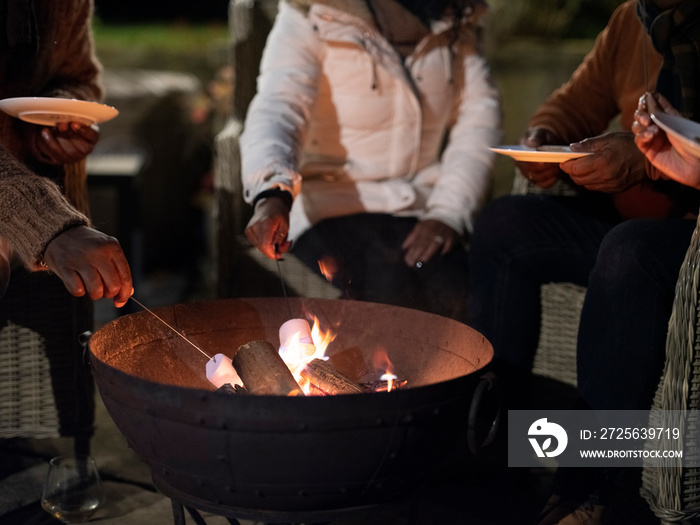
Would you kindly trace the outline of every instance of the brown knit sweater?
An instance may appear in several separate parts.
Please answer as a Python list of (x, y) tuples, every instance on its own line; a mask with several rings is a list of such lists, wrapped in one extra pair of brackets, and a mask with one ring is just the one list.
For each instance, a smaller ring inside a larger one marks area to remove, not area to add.
[[(95, 56), (91, 28), (93, 0), (3, 0), (0, 5), (0, 98), (36, 96), (74, 98), (93, 101), (102, 100), (103, 92), (100, 82), (101, 67)], [(0, 235), (9, 239), (22, 264), (29, 269), (39, 269), (38, 263), (47, 245), (52, 239), (70, 226), (89, 223), (87, 217), (77, 211), (62, 195), (63, 170), (40, 165), (31, 155), (27, 139), (28, 134), (36, 132), (36, 125), (26, 123), (0, 112)]]
[[(550, 129), (567, 144), (598, 135), (607, 129), (612, 119), (619, 115), (622, 129), (631, 130), (639, 97), (646, 91), (653, 91), (663, 58), (653, 47), (650, 39), (636, 14), (637, 0), (629, 0), (616, 9), (607, 26), (597, 38), (594, 47), (574, 73), (569, 81), (556, 91), (539, 107), (530, 120), (530, 125)], [(648, 86), (644, 85), (644, 59), (647, 63)]]

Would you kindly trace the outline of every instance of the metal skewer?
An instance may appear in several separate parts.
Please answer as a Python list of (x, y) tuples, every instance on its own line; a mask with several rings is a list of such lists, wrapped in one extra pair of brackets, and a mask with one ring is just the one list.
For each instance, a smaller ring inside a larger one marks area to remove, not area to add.
[(152, 311), (132, 296), (129, 298), (132, 300), (142, 308), (153, 316), (169, 328), (188, 343), (210, 360), (213, 358), (210, 356), (181, 333)]
[[(293, 318), (292, 313), (290, 302), (287, 294), (285, 285), (281, 270), (280, 260), (283, 260), (276, 256), (276, 262), (278, 273), (280, 279), (284, 297), (286, 301), (287, 306), (290, 320)], [(279, 243), (274, 244), (275, 255), (280, 256), (279, 247)]]

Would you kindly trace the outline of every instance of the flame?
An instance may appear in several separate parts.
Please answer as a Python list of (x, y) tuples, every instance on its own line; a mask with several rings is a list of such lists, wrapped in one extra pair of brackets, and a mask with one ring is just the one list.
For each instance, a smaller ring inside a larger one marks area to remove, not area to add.
[(328, 282), (331, 282), (338, 270), (338, 266), (334, 258), (330, 257), (324, 257), (318, 261), (319, 269)]
[(378, 348), (373, 355), (373, 363), (375, 370), (384, 372), (380, 376), (380, 380), (387, 381), (387, 393), (393, 389), (394, 383), (398, 378), (394, 373), (394, 368), (386, 350), (382, 348)]
[(325, 330), (322, 329), (318, 318), (314, 315), (314, 320), (311, 329), (312, 344), (301, 342), (296, 334), (286, 346), (280, 348), (279, 353), (306, 395), (311, 394), (311, 386), (308, 381), (301, 377), (301, 372), (310, 361), (314, 359), (327, 359), (324, 354), (331, 342), (335, 339), (336, 335), (331, 329)]
[(394, 385), (394, 381), (398, 379), (399, 378), (395, 375), (391, 373), (385, 373), (380, 376), (380, 380), (385, 381), (387, 381), (387, 387), (386, 391), (388, 392), (392, 391)]

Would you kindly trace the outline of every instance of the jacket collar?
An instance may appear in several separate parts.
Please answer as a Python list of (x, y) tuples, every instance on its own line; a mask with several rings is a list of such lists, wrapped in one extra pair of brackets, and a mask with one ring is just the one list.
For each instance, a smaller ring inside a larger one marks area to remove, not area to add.
[(290, 4), (304, 11), (308, 11), (313, 4), (323, 5), (360, 19), (369, 24), (374, 24), (373, 18), (365, 0), (287, 0)]
[[(372, 14), (367, 5), (366, 0), (285, 0), (291, 5), (307, 13), (313, 4), (327, 7), (349, 15), (361, 20), (372, 27), (376, 25)], [(436, 21), (433, 21), (430, 29), (432, 33), (437, 34), (443, 32), (451, 27), (451, 21), (444, 19)], [(478, 6), (477, 10), (479, 19), (481, 15), (482, 8)]]

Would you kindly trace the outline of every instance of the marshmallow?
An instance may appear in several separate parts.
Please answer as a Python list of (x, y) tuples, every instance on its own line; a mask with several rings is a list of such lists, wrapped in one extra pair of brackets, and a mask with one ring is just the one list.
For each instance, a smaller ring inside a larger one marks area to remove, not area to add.
[(291, 319), (282, 324), (279, 330), (280, 346), (279, 352), (284, 361), (292, 368), (306, 362), (309, 357), (313, 356), (316, 352), (316, 348), (313, 341), (309, 324), (305, 319), (298, 318)]
[(231, 384), (231, 386), (240, 385), (242, 386), (243, 384), (232, 364), (232, 360), (223, 354), (219, 353), (210, 359), (206, 365), (206, 377), (214, 386), (218, 388), (227, 383)]
[(280, 326), (279, 332), (280, 346), (284, 348), (291, 342), (295, 341), (302, 344), (313, 344), (309, 323), (305, 319), (295, 318), (287, 321)]

